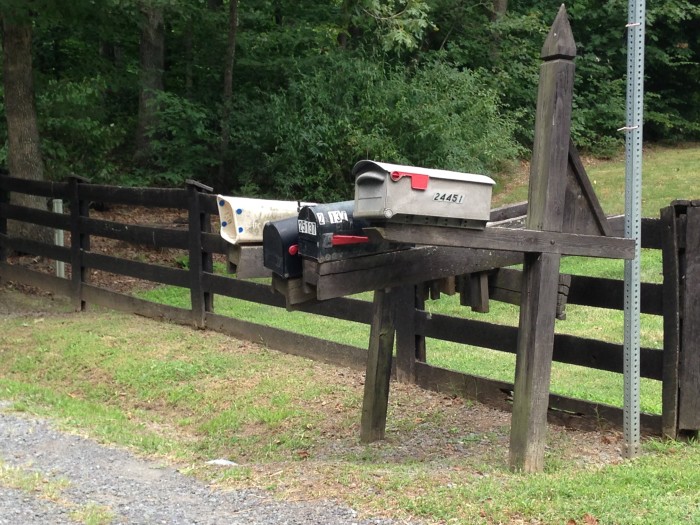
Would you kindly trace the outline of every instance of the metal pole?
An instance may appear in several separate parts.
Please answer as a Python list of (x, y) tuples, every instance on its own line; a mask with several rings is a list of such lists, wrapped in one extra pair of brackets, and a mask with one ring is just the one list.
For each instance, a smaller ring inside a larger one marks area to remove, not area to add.
[(640, 452), (640, 265), (642, 184), (643, 101), (644, 97), (644, 45), (645, 23), (645, 0), (628, 0), (628, 15), (627, 108), (626, 142), (625, 213), (625, 236), (636, 240), (635, 258), (625, 262), (624, 341), (624, 418), (623, 426), (625, 443), (625, 456), (629, 458), (638, 456)]
[[(64, 231), (60, 228), (54, 230), (54, 239), (55, 245), (60, 246), (64, 246)], [(56, 273), (57, 277), (61, 278), (65, 278), (65, 263), (62, 261), (56, 261)], [(63, 214), (63, 204), (62, 199), (54, 199), (52, 202), (53, 212)]]

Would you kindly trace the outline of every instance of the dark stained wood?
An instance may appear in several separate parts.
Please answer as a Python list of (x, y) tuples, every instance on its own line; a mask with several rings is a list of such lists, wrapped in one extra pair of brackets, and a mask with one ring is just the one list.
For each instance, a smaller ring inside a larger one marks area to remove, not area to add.
[(217, 196), (212, 194), (206, 193), (200, 193), (200, 207), (203, 212), (208, 213), (214, 215), (218, 215), (219, 209), (217, 202)]
[(484, 272), (471, 273), (469, 280), (470, 294), (470, 301), (471, 309), (476, 312), (485, 313), (489, 313), (489, 285), (488, 274)]
[[(544, 466), (547, 414), (558, 288), (558, 280), (561, 252), (555, 253), (528, 253), (524, 259), (522, 293), (518, 338), (510, 442), (510, 465), (515, 471), (540, 472)], [(542, 50), (544, 62), (541, 66), (530, 177), (526, 228), (533, 230), (544, 230), (544, 241), (549, 234), (549, 244), (556, 243), (551, 235), (562, 230), (566, 189), (574, 73), (573, 59), (576, 49), (565, 8), (562, 4)], [(611, 238), (590, 236), (600, 246), (602, 240)], [(527, 237), (524, 230), (520, 230), (521, 237)]]
[(202, 232), (202, 236), (201, 240), (202, 244), (202, 250), (209, 253), (215, 253), (224, 254), (228, 253), (228, 247), (232, 245), (224, 240), (221, 235), (212, 233)]
[(499, 222), (524, 216), (527, 214), (527, 209), (528, 203), (526, 201), (497, 208), (491, 210), (490, 215), (489, 222)]
[(71, 220), (70, 215), (59, 214), (48, 211), (14, 205), (4, 204), (0, 204), (0, 216), (7, 219), (11, 219), (49, 227), (59, 229), (70, 230)]
[(95, 253), (83, 253), (83, 267), (100, 270), (119, 275), (126, 275), (132, 277), (174, 286), (178, 286), (188, 288), (189, 283), (188, 270), (174, 268), (124, 259)]
[(57, 277), (52, 275), (31, 270), (27, 268), (17, 265), (12, 265), (4, 262), (0, 262), (0, 278), (30, 286), (33, 286), (49, 292), (68, 297), (72, 296), (72, 286), (70, 280)]
[(427, 246), (383, 254), (323, 263), (307, 260), (303, 261), (303, 277), (306, 282), (316, 287), (317, 299), (324, 300), (385, 287), (400, 286), (406, 284), (416, 284), (440, 278), (469, 273), (522, 262), (522, 254), (514, 252), (469, 249)]
[(85, 299), (88, 303), (128, 313), (130, 313), (154, 319), (185, 325), (191, 325), (191, 310), (171, 306), (153, 302), (101, 288), (93, 285), (85, 284), (83, 288), (83, 294)]
[(230, 271), (236, 274), (237, 278), (244, 279), (270, 277), (272, 276), (272, 271), (264, 267), (263, 260), (263, 245), (228, 245), (228, 259), (231, 264)]
[(199, 194), (203, 191), (212, 190), (208, 187), (204, 187), (195, 181), (190, 180), (187, 187), (189, 207), (188, 212), (188, 232), (190, 288), (192, 311), (192, 321), (196, 327), (203, 328), (205, 321), (205, 313), (213, 310), (213, 303), (212, 294), (203, 288), (202, 278), (203, 272), (213, 273), (213, 265), (210, 253), (202, 251), (202, 232), (208, 233), (210, 226), (209, 214), (201, 212)]
[(570, 139), (568, 158), (568, 167), (567, 174), (568, 180), (565, 197), (562, 231), (573, 233), (612, 236), (612, 230), (604, 213), (575, 146)]
[(83, 218), (89, 217), (89, 202), (81, 199), (79, 194), (80, 178), (74, 177), (69, 181), (71, 196), (70, 202), (71, 206), (70, 215), (60, 217), (70, 218), (71, 246), (71, 261), (72, 301), (76, 311), (84, 311), (86, 308), (86, 303), (82, 296), (82, 290), (83, 286), (87, 281), (88, 274), (85, 264), (85, 255), (90, 249), (90, 240), (89, 235), (81, 231), (80, 225)]
[(685, 269), (681, 276), (681, 282), (683, 282), (681, 320), (681, 340), (679, 362), (679, 388), (680, 392), (678, 416), (678, 429), (695, 431), (700, 429), (700, 207), (689, 206), (686, 211), (687, 221), (685, 243), (685, 264), (680, 267)]
[(360, 439), (364, 444), (384, 439), (387, 413), (395, 329), (394, 321), (396, 289), (374, 291), (373, 312), (364, 389), (361, 423)]
[(184, 230), (179, 230), (167, 228), (160, 228), (131, 224), (127, 224), (91, 218), (82, 218), (81, 223), (81, 231), (88, 234), (144, 245), (155, 248), (173, 248), (188, 249), (188, 232)]
[(12, 192), (28, 194), (45, 197), (52, 199), (65, 198), (70, 198), (69, 183), (63, 182), (56, 182), (37, 180), (24, 179), (15, 177), (8, 177), (0, 176), (0, 191), (3, 190)]
[(415, 383), (415, 364), (420, 354), (420, 348), (424, 348), (424, 338), (416, 333), (416, 304), (417, 298), (416, 287), (410, 285), (395, 289), (396, 296), (394, 321), (396, 334), (396, 371), (398, 382)]
[[(664, 232), (659, 219), (653, 218), (642, 218), (641, 223), (641, 247), (644, 249), (662, 249)], [(618, 237), (624, 237), (624, 215), (608, 216), (608, 223), (612, 231), (613, 236)]]
[[(571, 283), (569, 291), (568, 302), (574, 304), (620, 310), (624, 309), (624, 281), (620, 280), (579, 276), (571, 276)], [(641, 283), (640, 297), (641, 301), (641, 313), (659, 315), (663, 315), (663, 294), (662, 285), (650, 283)]]
[[(458, 395), (506, 411), (511, 411), (513, 384), (441, 368), (423, 363), (416, 363), (416, 384), (425, 389), (452, 395)], [(603, 404), (590, 402), (550, 393), (547, 415), (548, 422), (584, 430), (596, 430), (611, 424), (621, 429), (623, 418), (622, 408)], [(641, 413), (641, 428), (648, 435), (660, 435), (661, 416)]]
[(271, 283), (273, 289), (282, 295), (285, 299), (287, 308), (291, 309), (297, 305), (316, 300), (316, 296), (315, 291), (304, 286), (302, 278), (285, 279), (273, 273)]
[(138, 188), (92, 184), (79, 184), (79, 195), (81, 199), (88, 201), (114, 203), (137, 206), (158, 207), (184, 209), (188, 208), (188, 197), (187, 190), (183, 189), (149, 188)]
[(27, 239), (13, 238), (0, 233), (0, 249), (8, 248), (18, 252), (41, 256), (50, 259), (66, 262), (71, 262), (71, 252), (70, 248), (34, 241)]
[[(2, 211), (4, 207), (8, 205), (10, 197), (9, 191), (0, 186), (0, 236), (6, 236), (8, 232), (8, 226), (7, 219)], [(8, 252), (4, 244), (0, 244), (0, 264), (6, 262)], [(4, 172), (0, 172), (0, 184), (7, 181), (8, 178)]]
[(662, 251), (664, 280), (663, 285), (664, 344), (663, 357), (662, 408), (662, 431), (664, 436), (674, 440), (678, 434), (679, 371), (680, 333), (680, 295), (679, 252), (678, 248), (675, 207), (669, 206), (661, 210), (661, 222), (665, 231)]
[(261, 344), (269, 348), (291, 354), (331, 364), (348, 367), (357, 370), (364, 370), (367, 360), (367, 350), (326, 340), (240, 320), (212, 313), (206, 313), (206, 324), (207, 328), (239, 338)]
[(416, 225), (400, 225), (388, 223), (384, 227), (364, 229), (369, 233), (376, 233), (386, 240), (405, 243), (496, 250), (518, 251), (528, 253), (546, 253), (620, 259), (632, 259), (634, 255), (634, 241), (630, 239), (533, 230), (488, 227), (484, 230), (475, 230)]

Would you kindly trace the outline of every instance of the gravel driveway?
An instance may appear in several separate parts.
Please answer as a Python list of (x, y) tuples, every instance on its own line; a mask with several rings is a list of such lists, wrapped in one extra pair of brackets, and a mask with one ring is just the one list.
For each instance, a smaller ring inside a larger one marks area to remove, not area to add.
[(273, 501), (264, 492), (249, 490), (223, 491), (214, 489), (169, 467), (141, 459), (124, 450), (101, 445), (91, 440), (57, 431), (50, 422), (8, 413), (9, 403), (0, 401), (0, 465), (20, 468), (26, 472), (40, 472), (46, 480), (68, 480), (57, 501), (51, 501), (38, 493), (5, 487), (0, 476), (0, 524), (25, 525), (46, 525), (76, 523), (70, 516), (73, 511), (91, 505), (105, 506), (113, 517), (112, 523), (145, 524), (194, 524), (305, 525), (318, 524), (339, 525), (362, 524), (389, 525), (391, 521), (380, 519), (360, 520), (352, 509), (325, 502), (306, 502), (296, 503)]

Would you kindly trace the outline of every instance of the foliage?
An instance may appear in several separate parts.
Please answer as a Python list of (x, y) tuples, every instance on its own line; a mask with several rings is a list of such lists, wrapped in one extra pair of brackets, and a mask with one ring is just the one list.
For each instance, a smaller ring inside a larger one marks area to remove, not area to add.
[(495, 172), (504, 160), (514, 158), (519, 150), (512, 138), (512, 125), (500, 114), (496, 94), (485, 85), (481, 73), (455, 69), (441, 62), (429, 63), (410, 72), (362, 58), (333, 58), (332, 62), (292, 81), (284, 92), (275, 93), (269, 100), (268, 126), (262, 133), (236, 137), (241, 151), (249, 152), (261, 143), (265, 146), (253, 172), (239, 171), (240, 185), (267, 195), (274, 194), (303, 199), (346, 199), (352, 196), (352, 181), (349, 170), (362, 157), (463, 171)]

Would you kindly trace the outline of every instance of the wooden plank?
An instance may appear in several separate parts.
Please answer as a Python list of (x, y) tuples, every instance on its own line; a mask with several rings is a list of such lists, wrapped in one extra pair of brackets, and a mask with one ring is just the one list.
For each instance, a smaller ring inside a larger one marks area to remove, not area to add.
[(373, 313), (367, 362), (362, 410), (360, 438), (361, 442), (368, 443), (384, 439), (386, 422), (394, 340), (394, 317), (396, 290), (391, 289), (387, 291), (380, 290), (375, 291), (373, 306)]
[(71, 222), (70, 216), (32, 208), (7, 204), (0, 204), (0, 217), (49, 227), (57, 229), (69, 230)]
[(159, 265), (140, 262), (90, 252), (83, 254), (83, 264), (85, 268), (90, 268), (120, 275), (124, 275), (136, 278), (159, 283), (188, 288), (189, 284), (188, 270), (167, 267)]
[(232, 245), (228, 243), (228, 259), (231, 264), (231, 272), (236, 274), (237, 278), (241, 279), (260, 278), (271, 277), (273, 272), (269, 269), (264, 267), (264, 254), (262, 245)]
[(207, 233), (203, 232), (201, 242), (202, 240), (202, 250), (209, 253), (227, 254), (230, 244), (222, 238), (220, 234)]
[[(254, 283), (219, 275), (209, 274), (205, 272), (203, 276), (203, 285), (210, 292), (261, 304), (285, 308), (285, 300), (278, 294), (274, 293), (269, 285)], [(294, 310), (367, 324), (371, 324), (371, 302), (345, 298), (339, 298), (312, 304), (297, 305)]]
[(364, 370), (367, 360), (367, 350), (326, 340), (240, 320), (208, 312), (206, 316), (206, 324), (207, 328), (239, 338), (263, 345), (272, 349), (322, 362), (358, 370)]
[(415, 383), (415, 364), (420, 355), (420, 348), (424, 348), (424, 338), (416, 332), (416, 320), (417, 292), (416, 287), (409, 285), (396, 289), (396, 308), (394, 321), (396, 334), (396, 372), (398, 381), (408, 383)]
[[(568, 302), (572, 304), (619, 310), (624, 310), (624, 281), (620, 280), (580, 276), (572, 276), (569, 292)], [(641, 303), (641, 312), (646, 314), (663, 315), (663, 289), (662, 285), (650, 283), (641, 283), (640, 295)]]
[(665, 230), (662, 252), (663, 258), (663, 298), (664, 334), (662, 400), (662, 429), (663, 435), (674, 440), (678, 435), (679, 368), (680, 336), (680, 290), (678, 232), (676, 226), (676, 216), (674, 207), (670, 206), (661, 210), (661, 222)]
[(183, 189), (130, 187), (92, 184), (79, 184), (79, 195), (81, 199), (88, 201), (114, 203), (137, 206), (169, 208), (186, 209), (188, 205), (187, 190)]
[(158, 228), (133, 224), (128, 224), (91, 218), (82, 218), (80, 222), (81, 231), (87, 234), (139, 244), (155, 248), (171, 248), (188, 249), (188, 231), (165, 228)]
[(209, 254), (202, 251), (202, 232), (207, 230), (208, 215), (202, 212), (199, 205), (199, 197), (201, 189), (196, 183), (190, 181), (187, 188), (188, 196), (188, 236), (189, 258), (189, 284), (193, 322), (196, 327), (203, 328), (205, 323), (205, 315), (207, 311), (212, 311), (212, 295), (203, 288), (202, 277), (204, 271), (212, 273), (213, 269), (209, 263)]
[(683, 283), (681, 320), (681, 338), (679, 362), (679, 388), (680, 392), (678, 416), (678, 430), (700, 431), (700, 272), (700, 208), (691, 206), (686, 211), (687, 220), (686, 231), (685, 265), (680, 266), (685, 269), (681, 276), (681, 282)]
[(302, 278), (285, 279), (273, 273), (272, 278), (272, 288), (279, 293), (285, 298), (287, 308), (289, 309), (294, 306), (302, 304), (316, 299), (315, 291), (305, 287)]
[(26, 253), (64, 262), (70, 262), (71, 258), (71, 253), (70, 248), (59, 246), (31, 240), (11, 237), (0, 233), (0, 247), (6, 247), (20, 253)]
[(33, 195), (55, 199), (61, 198), (66, 199), (70, 197), (69, 183), (63, 182), (55, 182), (24, 179), (15, 177), (8, 177), (0, 176), (0, 190)]
[[(458, 395), (501, 410), (510, 411), (514, 384), (450, 370), (423, 363), (416, 363), (416, 382), (421, 388), (451, 395)], [(622, 408), (604, 404), (590, 402), (550, 393), (547, 416), (548, 422), (585, 430), (597, 430), (607, 424), (622, 430), (623, 416)], [(641, 430), (648, 435), (660, 435), (661, 425), (661, 418), (657, 415), (641, 413)]]
[(522, 262), (522, 254), (514, 252), (483, 250), (473, 250), (458, 248), (442, 248), (430, 246), (378, 255), (324, 263), (307, 260), (303, 261), (303, 277), (306, 282), (316, 287), (318, 300), (325, 300), (380, 288), (420, 283), (446, 277), (479, 271)]
[(562, 231), (573, 233), (612, 236), (612, 230), (604, 213), (572, 139), (569, 144), (567, 177), (568, 181), (564, 204), (564, 215)]
[(485, 313), (489, 313), (489, 287), (488, 274), (485, 272), (480, 272), (476, 273), (472, 273), (469, 280), (470, 292), (470, 301), (471, 309), (476, 312)]
[[(641, 223), (641, 247), (644, 249), (662, 249), (663, 241), (663, 229), (659, 219), (655, 218), (642, 218)], [(608, 223), (612, 231), (613, 236), (620, 237), (624, 237), (624, 215), (617, 215), (608, 218)]]
[(525, 201), (519, 203), (508, 205), (491, 210), (489, 222), (499, 222), (524, 216), (527, 214), (527, 209), (528, 203)]
[(83, 294), (84, 298), (88, 303), (115, 310), (142, 316), (163, 321), (186, 325), (191, 325), (191, 310), (180, 308), (162, 304), (119, 293), (89, 284), (83, 285)]
[(71, 266), (72, 300), (76, 311), (84, 311), (86, 308), (86, 303), (82, 295), (82, 291), (83, 285), (88, 281), (88, 273), (85, 266), (85, 253), (90, 250), (90, 239), (89, 235), (81, 231), (80, 226), (81, 219), (89, 217), (89, 202), (81, 199), (79, 193), (80, 179), (77, 177), (72, 177), (69, 182), (71, 195), (70, 200), (71, 208), (69, 217), (70, 221), (71, 243)]
[[(436, 339), (480, 347), (510, 353), (516, 353), (518, 328), (481, 321), (452, 317), (439, 314), (429, 314), (419, 311), (415, 318), (417, 334)], [(623, 346), (619, 344), (563, 334), (554, 334), (553, 360), (559, 362), (618, 373), (622, 373), (623, 355)], [(663, 356), (661, 351), (642, 347), (640, 371), (642, 377), (658, 380), (662, 379), (661, 373)]]
[(527, 253), (545, 253), (619, 259), (632, 259), (634, 255), (634, 240), (630, 239), (523, 229), (498, 228), (492, 227), (481, 230), (415, 225), (403, 225), (388, 223), (381, 227), (364, 229), (369, 235), (377, 235), (389, 241), (406, 243), (494, 250), (503, 250)]
[(218, 215), (219, 211), (219, 207), (217, 203), (217, 196), (213, 194), (207, 193), (200, 193), (200, 208), (206, 213), (214, 215)]
[(56, 294), (68, 297), (71, 296), (71, 281), (52, 275), (30, 270), (19, 265), (14, 265), (3, 262), (0, 262), (0, 277), (6, 280), (15, 282), (30, 286), (34, 286), (43, 290)]

